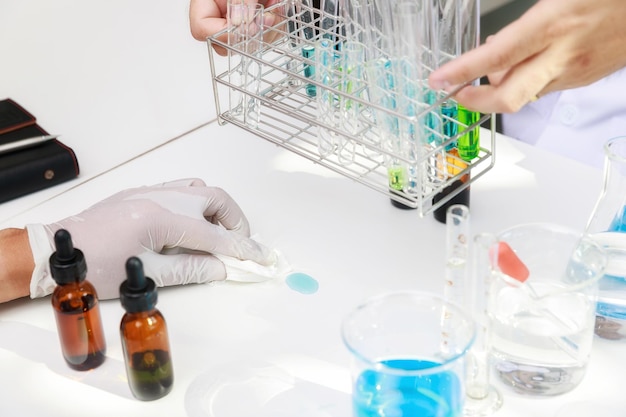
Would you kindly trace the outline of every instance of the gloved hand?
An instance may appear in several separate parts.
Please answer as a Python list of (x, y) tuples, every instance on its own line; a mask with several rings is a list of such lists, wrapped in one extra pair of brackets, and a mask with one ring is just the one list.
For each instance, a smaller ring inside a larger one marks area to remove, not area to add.
[(51, 294), (56, 284), (49, 273), (49, 257), (54, 251), (54, 233), (62, 228), (70, 232), (74, 246), (83, 251), (87, 265), (87, 278), (95, 287), (100, 299), (118, 298), (120, 285), (125, 279), (125, 261), (132, 256), (138, 256), (143, 262), (146, 275), (154, 279), (158, 286), (166, 286), (222, 280), (226, 278), (226, 269), (220, 260), (209, 254), (218, 254), (256, 262), (262, 265), (271, 265), (275, 260), (273, 251), (249, 238), (250, 232), (249, 223), (237, 203), (222, 189), (208, 186), (200, 179), (185, 179), (152, 186), (143, 187), (122, 191), (96, 204), (79, 214), (48, 225), (32, 224), (26, 226), (35, 263), (35, 267), (30, 284), (31, 299)]

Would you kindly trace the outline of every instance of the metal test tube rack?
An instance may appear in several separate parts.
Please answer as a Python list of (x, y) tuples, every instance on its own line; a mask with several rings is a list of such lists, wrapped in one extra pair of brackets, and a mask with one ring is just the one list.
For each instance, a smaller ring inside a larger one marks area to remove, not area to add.
[[(420, 216), (424, 216), (445, 204), (492, 168), (495, 163), (495, 115), (484, 114), (474, 123), (457, 130), (469, 131), (489, 123), (490, 129), (481, 128), (481, 139), (479, 155), (470, 162), (461, 160), (445, 153), (445, 146), (461, 136), (461, 132), (452, 137), (443, 135), (439, 145), (425, 152), (417, 158), (410, 158), (377, 144), (381, 133), (374, 120), (376, 112), (383, 112), (403, 122), (417, 124), (418, 116), (408, 117), (369, 101), (356, 92), (347, 93), (333, 85), (326, 85), (304, 75), (304, 65), (316, 65), (312, 58), (305, 58), (302, 53), (302, 44), (297, 45), (290, 41), (289, 24), (292, 17), (284, 16), (284, 4), (280, 3), (267, 9), (283, 15), (282, 20), (271, 27), (265, 29), (265, 38), (272, 38), (271, 42), (263, 41), (259, 51), (252, 54), (240, 45), (232, 46), (219, 38), (226, 39), (227, 28), (207, 39), (210, 67), (219, 125), (230, 123), (381, 193), (402, 204), (415, 209)], [(306, 94), (306, 84), (315, 85), (319, 94), (324, 89), (343, 100), (350, 100), (359, 105), (359, 131), (349, 132), (340, 127), (325, 125), (318, 117), (315, 97)], [(226, 71), (217, 74), (214, 44), (223, 48), (230, 54), (236, 54), (261, 66), (259, 86), (253, 93), (247, 90), (240, 77), (232, 77), (233, 73), (241, 69), (231, 64)], [(430, 174), (422, 176), (418, 188), (422, 192), (410, 193), (390, 188), (387, 162), (391, 159), (400, 161), (405, 165)], [(321, 155), (318, 149), (318, 133), (319, 129), (325, 129), (354, 142), (354, 158), (348, 165), (338, 157), (338, 152)], [(238, 92), (260, 103), (260, 123), (251, 125), (229, 110), (228, 103), (224, 103), (231, 92)], [(320, 16), (309, 10), (314, 18), (310, 24), (317, 32), (317, 39), (327, 34), (336, 38), (341, 42), (342, 32), (336, 27), (321, 30), (316, 23)], [(455, 182), (457, 188), (435, 203), (433, 198)], [(427, 111), (432, 111), (448, 100), (450, 96), (440, 95)], [(454, 175), (437, 161), (442, 161), (441, 155), (455, 166)], [(442, 179), (438, 181), (428, 181), (433, 172)], [(457, 181), (471, 173), (470, 179), (461, 183)]]

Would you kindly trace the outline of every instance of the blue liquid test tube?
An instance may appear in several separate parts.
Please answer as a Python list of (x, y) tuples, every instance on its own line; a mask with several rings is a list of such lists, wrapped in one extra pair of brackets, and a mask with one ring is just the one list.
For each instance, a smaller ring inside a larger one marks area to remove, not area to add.
[[(296, 16), (297, 24), (304, 39), (300, 39), (302, 44), (301, 49), (301, 54), (304, 59), (303, 73), (306, 78), (315, 79), (315, 48), (314, 44), (316, 36), (315, 33), (313, 13), (314, 5), (312, 0), (299, 0)], [(305, 87), (306, 94), (310, 97), (316, 97), (317, 89), (315, 84), (307, 83)]]

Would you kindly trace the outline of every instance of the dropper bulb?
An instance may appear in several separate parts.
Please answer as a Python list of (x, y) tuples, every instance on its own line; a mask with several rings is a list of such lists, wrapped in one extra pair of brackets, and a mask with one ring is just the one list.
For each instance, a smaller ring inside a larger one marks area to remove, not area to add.
[(120, 286), (120, 301), (125, 310), (130, 313), (134, 313), (144, 311), (148, 311), (154, 308), (157, 302), (157, 294), (155, 281), (150, 278), (145, 276), (142, 261), (136, 257), (129, 257), (125, 265), (127, 278)]
[(127, 283), (128, 289), (137, 291), (146, 289), (147, 285), (142, 263), (140, 259), (136, 257), (130, 257), (126, 263), (126, 267)]
[(59, 262), (69, 261), (73, 259), (75, 255), (74, 248), (70, 233), (64, 229), (60, 229), (55, 233), (54, 238), (56, 250), (56, 256)]
[(74, 282), (81, 282), (86, 278), (87, 268), (84, 255), (80, 249), (74, 247), (71, 235), (66, 229), (60, 229), (55, 232), (54, 239), (56, 250), (49, 258), (50, 272), (54, 281), (58, 284), (62, 285)]

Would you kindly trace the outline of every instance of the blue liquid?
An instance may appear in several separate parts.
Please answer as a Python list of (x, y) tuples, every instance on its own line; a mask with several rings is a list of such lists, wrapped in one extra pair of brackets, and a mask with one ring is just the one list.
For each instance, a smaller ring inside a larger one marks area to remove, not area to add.
[[(315, 60), (315, 47), (306, 45), (302, 49), (302, 54), (304, 58), (311, 60)], [(305, 77), (313, 79), (315, 78), (315, 66), (312, 65), (305, 62), (303, 71)], [(315, 84), (306, 84), (306, 92), (309, 97), (315, 97), (317, 93)]]
[[(443, 119), (443, 131), (446, 140), (456, 135), (458, 131), (458, 126), (456, 122), (458, 115), (458, 108), (456, 102), (448, 101), (441, 104), (441, 111), (442, 115), (448, 117)], [(449, 151), (457, 147), (457, 139), (446, 146), (445, 150)]]
[(608, 231), (617, 232), (626, 232), (626, 207), (623, 207), (621, 213), (618, 212), (612, 222), (610, 226)]
[[(605, 292), (614, 291), (618, 294), (626, 291), (626, 271), (623, 275), (617, 276), (608, 274), (603, 276), (599, 283), (600, 290)], [(596, 310), (597, 314), (606, 317), (622, 320), (626, 320), (626, 307), (620, 304), (607, 303), (601, 300), (597, 301)], [(608, 231), (624, 233), (626, 232), (626, 207), (623, 207), (621, 211), (616, 214), (609, 227)]]
[[(455, 373), (449, 370), (431, 374), (412, 376), (394, 375), (371, 370), (367, 370), (361, 374), (355, 384), (353, 397), (354, 417), (379, 417), (383, 416), (404, 417), (462, 417), (464, 394), (461, 382)], [(435, 362), (422, 360), (399, 359), (380, 362), (387, 367), (403, 370), (413, 371), (426, 369), (441, 365)]]
[(319, 285), (317, 281), (309, 275), (299, 272), (290, 274), (286, 278), (286, 283), (288, 287), (294, 290), (303, 294), (311, 294), (315, 293), (319, 289)]

